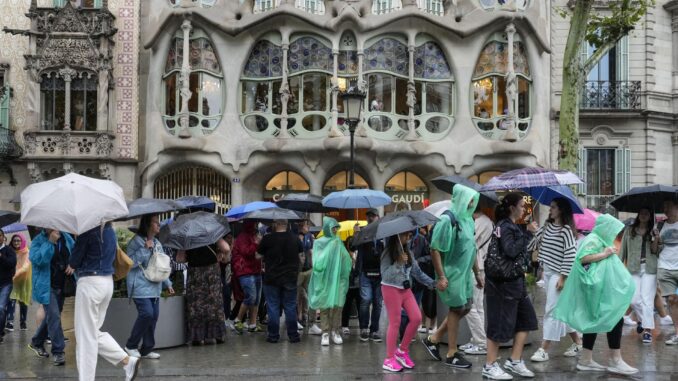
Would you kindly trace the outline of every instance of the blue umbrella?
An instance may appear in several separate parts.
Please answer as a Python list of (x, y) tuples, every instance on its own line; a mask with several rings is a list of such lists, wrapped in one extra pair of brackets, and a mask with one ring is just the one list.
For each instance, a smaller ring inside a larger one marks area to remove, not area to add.
[(571, 206), (574, 214), (583, 214), (584, 212), (577, 199), (568, 186), (564, 185), (554, 185), (552, 186), (547, 186), (539, 187), (541, 186), (520, 188), (525, 192), (531, 196), (540, 203), (544, 205), (549, 205), (556, 198), (565, 198)]
[(243, 205), (237, 206), (231, 209), (226, 213), (226, 217), (234, 218), (238, 218), (243, 216), (248, 213), (259, 210), (273, 208), (277, 208), (277, 205), (275, 203), (262, 201), (255, 201)]
[(392, 199), (385, 192), (368, 189), (347, 189), (347, 190), (331, 193), (323, 199), (322, 204), (326, 207), (341, 209), (374, 208), (390, 204)]
[(12, 233), (14, 233), (28, 230), (28, 227), (25, 225), (17, 222), (6, 226), (2, 227), (2, 231), (7, 234)]

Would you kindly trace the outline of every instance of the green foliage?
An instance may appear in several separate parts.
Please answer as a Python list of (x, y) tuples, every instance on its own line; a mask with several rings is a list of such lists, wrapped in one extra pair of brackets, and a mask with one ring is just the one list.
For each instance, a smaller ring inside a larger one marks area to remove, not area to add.
[(595, 13), (590, 14), (587, 26), (586, 35), (586, 41), (596, 48), (603, 46), (609, 42), (616, 42), (633, 30), (635, 25), (642, 20), (648, 9), (655, 5), (655, 0), (612, 0), (608, 2), (608, 7), (610, 14), (605, 16)]
[(130, 240), (134, 237), (134, 233), (125, 228), (116, 228), (115, 230), (118, 244), (121, 249), (126, 252), (127, 246)]

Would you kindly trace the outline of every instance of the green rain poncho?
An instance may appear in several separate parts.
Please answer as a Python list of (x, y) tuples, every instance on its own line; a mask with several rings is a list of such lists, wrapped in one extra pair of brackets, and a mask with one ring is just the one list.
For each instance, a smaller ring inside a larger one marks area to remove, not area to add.
[(441, 300), (450, 307), (459, 307), (465, 305), (473, 296), (473, 286), (472, 267), (475, 261), (476, 254), (475, 229), (473, 215), (479, 199), (479, 193), (472, 189), (456, 183), (453, 189), (451, 211), (457, 220), (459, 228), (452, 226), (449, 216), (442, 215), (439, 222), (437, 222), (434, 229), (430, 247), (440, 253), (442, 258), (443, 270), (448, 281), (448, 286), (445, 291), (438, 291)]
[(617, 255), (612, 255), (601, 261), (590, 263), (587, 270), (580, 261), (584, 256), (601, 253), (608, 247), (613, 247), (615, 238), (624, 227), (623, 223), (606, 213), (598, 217), (593, 231), (582, 241), (573, 266), (554, 311), (554, 317), (566, 323), (573, 328), (582, 333), (605, 333), (611, 331), (620, 320), (629, 306), (635, 290), (635, 285), (630, 274)]
[(323, 237), (315, 240), (313, 246), (313, 267), (308, 289), (309, 295), (309, 306), (313, 309), (325, 309), (343, 307), (349, 284), (349, 279), (352, 263), (350, 255), (339, 237), (332, 233), (332, 228), (339, 225), (335, 219), (328, 217), (323, 217)]

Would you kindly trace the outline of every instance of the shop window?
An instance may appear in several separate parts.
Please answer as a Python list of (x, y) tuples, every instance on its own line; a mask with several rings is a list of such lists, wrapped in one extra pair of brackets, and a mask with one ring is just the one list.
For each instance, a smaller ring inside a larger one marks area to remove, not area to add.
[(310, 191), (310, 187), (306, 180), (302, 176), (295, 172), (291, 171), (282, 171), (273, 176), (266, 185), (266, 191), (285, 191), (306, 192)]
[[(323, 194), (325, 195), (332, 192), (337, 191), (348, 189), (349, 181), (349, 171), (342, 171), (337, 173), (333, 176), (328, 179), (323, 186)], [(354, 175), (354, 180), (355, 184), (354, 188), (369, 188), (368, 184), (362, 176), (356, 173)]]

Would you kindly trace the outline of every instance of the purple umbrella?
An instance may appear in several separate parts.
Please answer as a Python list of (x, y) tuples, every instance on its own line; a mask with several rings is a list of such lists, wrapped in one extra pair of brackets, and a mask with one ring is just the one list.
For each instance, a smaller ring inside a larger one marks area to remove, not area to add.
[(538, 187), (544, 187), (562, 185), (583, 184), (582, 180), (574, 174), (568, 171), (544, 169), (545, 168), (528, 167), (507, 172), (493, 178), (482, 187), (481, 191), (511, 190)]

